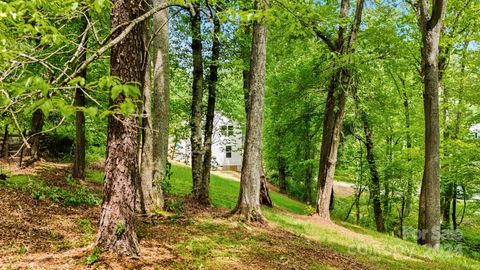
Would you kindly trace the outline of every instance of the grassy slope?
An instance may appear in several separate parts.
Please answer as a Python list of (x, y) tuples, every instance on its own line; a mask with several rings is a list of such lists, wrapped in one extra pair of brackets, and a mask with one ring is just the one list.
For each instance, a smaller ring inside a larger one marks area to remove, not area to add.
[[(331, 226), (322, 226), (302, 219), (291, 217), (295, 215), (306, 215), (309, 211), (309, 207), (278, 193), (270, 192), (276, 208), (272, 209), (264, 208), (264, 214), (271, 224), (272, 230), (253, 230), (236, 223), (224, 219), (208, 218), (195, 221), (188, 218), (183, 221), (169, 221), (159, 227), (146, 227), (138, 232), (146, 242), (158, 243), (156, 236), (165, 234), (155, 232), (158, 228), (172, 232), (178, 229), (173, 239), (167, 241), (182, 258), (173, 264), (174, 269), (188, 268), (188, 264), (209, 269), (229, 269), (229, 263), (236, 262), (238, 266), (253, 261), (258, 261), (257, 266), (267, 269), (274, 266), (282, 265), (284, 260), (301, 265), (308, 266), (307, 269), (335, 269), (328, 265), (339, 265), (326, 263), (321, 254), (328, 254), (332, 260), (339, 257), (353, 257), (359, 261), (376, 269), (480, 269), (480, 262), (444, 251), (434, 251), (400, 239), (346, 223), (336, 222), (347, 228), (353, 233), (346, 233)], [(212, 175), (211, 184), (211, 197), (213, 205), (220, 208), (234, 208), (239, 190), (239, 182)], [(189, 195), (191, 188), (191, 169), (186, 166), (175, 164), (172, 166), (171, 191), (174, 195)], [(7, 181), (6, 186), (27, 187), (33, 182), (40, 186), (46, 186), (46, 182), (37, 177), (25, 176), (13, 176)], [(86, 180), (99, 189), (103, 180), (103, 173), (96, 171), (89, 171)], [(294, 236), (283, 235), (279, 228), (291, 232)], [(310, 255), (301, 254), (309, 249)], [(172, 265), (170, 261), (164, 265)], [(95, 237), (93, 233), (87, 236)], [(65, 240), (67, 246), (71, 243)]]
[[(413, 243), (401, 240), (395, 237), (379, 233), (346, 223), (338, 222), (343, 226), (361, 235), (361, 240), (344, 235), (340, 232), (288, 216), (277, 210), (264, 208), (264, 214), (271, 223), (294, 233), (317, 241), (342, 253), (354, 256), (362, 262), (380, 269), (480, 269), (480, 262), (445, 251), (433, 251), (427, 248), (421, 247)], [(211, 197), (214, 207), (233, 208), (236, 202), (239, 190), (239, 183), (232, 180), (212, 175), (211, 186)], [(191, 172), (189, 167), (175, 164), (172, 168), (172, 193), (178, 195), (187, 195), (191, 189)], [(271, 196), (276, 207), (295, 214), (304, 215), (308, 212), (308, 206), (272, 191)]]
[[(224, 178), (212, 174), (211, 181), (211, 196), (212, 204), (217, 207), (228, 208), (232, 208), (236, 205), (240, 183), (236, 181)], [(172, 189), (172, 193), (176, 195), (188, 195), (192, 189), (191, 172), (190, 167), (178, 164), (174, 164), (172, 167), (172, 175), (171, 179)], [(272, 192), (271, 195), (273, 201), (276, 207), (298, 214), (307, 214), (308, 209), (304, 204), (291, 199), (284, 195), (278, 193)]]

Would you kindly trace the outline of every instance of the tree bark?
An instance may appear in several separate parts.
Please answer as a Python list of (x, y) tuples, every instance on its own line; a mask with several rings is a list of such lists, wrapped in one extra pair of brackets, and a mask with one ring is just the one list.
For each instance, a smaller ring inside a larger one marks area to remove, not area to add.
[[(157, 210), (162, 209), (164, 205), (164, 201), (162, 187), (162, 181), (166, 173), (166, 167), (168, 147), (168, 66), (167, 62), (168, 58), (168, 9), (163, 9), (153, 15), (153, 30), (148, 23), (144, 26), (145, 36), (145, 42), (150, 41), (153, 31), (153, 49), (145, 48), (152, 53), (147, 54), (147, 59), (143, 97), (144, 97), (142, 127), (142, 147), (139, 192), (137, 193), (140, 197), (138, 201), (140, 205), (136, 207), (143, 213), (153, 213)], [(154, 7), (166, 5), (165, 1), (154, 0), (153, 3)], [(152, 87), (152, 62), (154, 62), (153, 67), (153, 90)]]
[(273, 202), (270, 197), (269, 194), (268, 184), (265, 175), (262, 174), (260, 178), (260, 201), (261, 205), (264, 205), (269, 207), (273, 207)]
[(385, 232), (385, 228), (384, 223), (380, 196), (380, 180), (376, 165), (373, 149), (374, 146), (372, 137), (368, 122), (365, 118), (364, 123), (364, 131), (366, 140), (365, 144), (367, 153), (367, 161), (369, 165), (370, 172), (371, 178), (371, 187), (370, 194), (374, 210), (375, 220), (377, 231), (381, 232)]
[(43, 112), (39, 109), (38, 109), (36, 110), (35, 110), (32, 117), (31, 124), (30, 135), (29, 133), (30, 138), (29, 142), (31, 147), (29, 155), (30, 154), (33, 161), (34, 161), (38, 160), (39, 156), (40, 138), (40, 134), (38, 133), (42, 132), (44, 123), (44, 116)]
[(424, 171), (419, 206), (418, 230), (419, 235), (417, 243), (435, 248), (440, 248), (440, 194), (439, 171), (440, 167), (439, 160), (440, 133), (439, 124), (439, 73), (438, 64), (439, 42), (442, 25), (443, 17), (445, 13), (446, 4), (445, 0), (434, 1), (431, 10), (431, 15), (428, 15), (429, 9), (429, 1), (425, 0), (419, 0), (417, 7), (417, 15), (422, 38), (422, 73), (424, 85), (424, 91), (423, 95), (424, 99), (425, 135), (425, 158)]
[[(153, 156), (154, 152), (153, 123), (152, 106), (151, 56), (149, 52), (150, 48), (145, 47), (145, 51), (143, 53), (146, 57), (143, 91), (142, 118), (142, 126), (140, 146), (140, 176), (137, 183), (137, 202), (136, 209), (141, 213), (151, 213), (155, 211), (157, 207), (155, 195), (157, 194), (153, 192), (153, 175), (154, 165)], [(142, 25), (144, 44), (147, 44), (151, 37), (150, 31), (152, 30), (148, 21)]]
[[(381, 191), (380, 177), (377, 169), (375, 156), (374, 155), (374, 145), (371, 131), (367, 115), (365, 111), (361, 108), (360, 104), (360, 100), (356, 92), (358, 90), (354, 88), (353, 93), (354, 98), (363, 126), (365, 138), (364, 144), (366, 149), (366, 154), (367, 162), (369, 167), (371, 180), (370, 184), (370, 188), (369, 192), (373, 207), (375, 220), (376, 228), (378, 232), (385, 232), (385, 228), (382, 210), (381, 198), (380, 189)], [(386, 193), (385, 196), (389, 196)], [(387, 188), (385, 191), (388, 192)]]
[(199, 203), (206, 205), (210, 204), (209, 192), (211, 163), (212, 155), (212, 146), (214, 122), (216, 99), (216, 92), (218, 77), (218, 73), (220, 53), (220, 37), (221, 27), (219, 19), (215, 14), (213, 19), (214, 25), (212, 48), (212, 53), (210, 67), (210, 72), (208, 82), (208, 99), (206, 120), (204, 138), (204, 151), (202, 175), (202, 181), (200, 184), (200, 192)]
[[(109, 116), (108, 125), (107, 148), (107, 155), (105, 163), (105, 173), (104, 194), (97, 241), (97, 245), (103, 250), (112, 251), (119, 255), (134, 256), (139, 255), (139, 246), (134, 222), (135, 200), (136, 193), (135, 186), (137, 174), (138, 124), (138, 119), (135, 115), (125, 116), (118, 114)], [(124, 39), (111, 49), (110, 72), (112, 76), (118, 76), (123, 83), (130, 82), (139, 82), (142, 88), (144, 77), (144, 40), (141, 26), (136, 26)], [(143, 13), (142, 0), (134, 0), (128, 1), (118, 0), (113, 2), (111, 14), (111, 22), (112, 28), (129, 22)], [(117, 105), (125, 99), (125, 95), (121, 94), (115, 99), (110, 102), (112, 106)]]
[[(164, 207), (164, 198), (163, 194), (162, 183), (165, 179), (167, 173), (168, 153), (169, 131), (169, 93), (170, 85), (169, 76), (170, 72), (169, 67), (169, 39), (168, 16), (168, 9), (164, 9), (153, 15), (153, 26), (155, 35), (153, 41), (153, 49), (155, 56), (155, 61), (153, 73), (153, 82), (154, 86), (153, 95), (153, 132), (153, 159), (154, 169), (153, 174), (152, 189), (155, 207), (161, 209)], [(163, 6), (167, 4), (168, 0), (154, 0), (154, 7)]]
[[(409, 101), (405, 86), (404, 80), (402, 80), (403, 90), (402, 94), (403, 98), (404, 111), (405, 119), (405, 134), (406, 146), (408, 153), (407, 160), (410, 165), (412, 159), (411, 155), (412, 143), (410, 128), (411, 125), (410, 120), (410, 112)], [(414, 187), (413, 180), (413, 172), (410, 168), (407, 183), (407, 193), (405, 201), (405, 216), (409, 215), (411, 210), (412, 196), (413, 191)]]
[[(75, 97), (74, 104), (77, 108), (76, 113), (75, 123), (76, 133), (74, 155), (74, 161), (73, 166), (72, 177), (76, 179), (85, 179), (85, 169), (86, 163), (85, 158), (86, 146), (85, 123), (85, 116), (83, 110), (77, 107), (84, 107), (86, 102), (85, 97), (83, 90), (79, 84), (75, 91)], [(82, 45), (83, 48), (81, 54), (82, 54), (81, 61), (86, 61), (86, 52), (88, 39), (82, 39), (83, 44)], [(81, 20), (83, 25), (82, 30), (85, 31), (88, 26), (85, 17)], [(86, 80), (87, 68), (78, 75)]]
[[(333, 63), (334, 70), (330, 82), (325, 110), (319, 169), (317, 184), (317, 194), (316, 213), (321, 219), (330, 220), (330, 213), (329, 211), (331, 194), (333, 190), (333, 180), (337, 160), (337, 156), (343, 122), (346, 99), (346, 92), (351, 82), (350, 74), (346, 68), (338, 65), (340, 63)], [(344, 37), (345, 28), (341, 25), (339, 27), (336, 49), (335, 53), (340, 56), (353, 53), (353, 47), (359, 30), (364, 3), (364, 0), (358, 0), (351, 32), (348, 41)], [(349, 0), (341, 0), (340, 16), (341, 20), (347, 16), (349, 8)]]
[(191, 130), (191, 136), (190, 140), (191, 144), (191, 157), (193, 187), (192, 196), (194, 200), (199, 203), (202, 201), (202, 193), (201, 184), (203, 175), (202, 170), (203, 159), (202, 130), (201, 126), (202, 122), (202, 110), (203, 88), (203, 62), (202, 45), (200, 4), (197, 3), (193, 5), (194, 9), (194, 14), (191, 14), (191, 21), (192, 41), (191, 45), (193, 61), (193, 74), (192, 93), (191, 116), (190, 124)]
[[(262, 136), (264, 105), (266, 52), (267, 30), (265, 16), (263, 16), (254, 22), (250, 66), (249, 86), (248, 89), (249, 94), (248, 105), (249, 109), (243, 158), (240, 189), (240, 192), (237, 205), (234, 211), (240, 215), (241, 219), (248, 222), (253, 221), (263, 222), (264, 218), (261, 211), (260, 204), (260, 184), (262, 157)], [(262, 12), (268, 9), (268, 0), (256, 0), (254, 3), (255, 9)]]

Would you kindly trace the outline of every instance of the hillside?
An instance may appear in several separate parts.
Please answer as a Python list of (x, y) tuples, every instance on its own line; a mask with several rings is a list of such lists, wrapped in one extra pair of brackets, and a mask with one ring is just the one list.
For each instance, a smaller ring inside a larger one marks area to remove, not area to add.
[(87, 181), (76, 183), (68, 177), (68, 167), (48, 162), (27, 171), (6, 172), (10, 177), (0, 185), (0, 209), (3, 214), (0, 218), (0, 261), (1, 269), (228, 269), (480, 269), (480, 262), (444, 251), (433, 251), (390, 236), (376, 233), (347, 223), (325, 224), (306, 214), (310, 211), (306, 205), (272, 191), (271, 195), (275, 205), (274, 209), (263, 208), (269, 223), (263, 227), (252, 227), (227, 217), (228, 210), (234, 206), (238, 194), (239, 182), (213, 175), (211, 184), (212, 208), (200, 209), (190, 204), (184, 196), (188, 194), (191, 187), (190, 167), (173, 164), (169, 198), (166, 205), (169, 212), (162, 212), (154, 217), (139, 217), (137, 222), (142, 254), (140, 258), (130, 258), (122, 260), (99, 253), (93, 248), (98, 224), (100, 196), (102, 187), (102, 171), (89, 170)]

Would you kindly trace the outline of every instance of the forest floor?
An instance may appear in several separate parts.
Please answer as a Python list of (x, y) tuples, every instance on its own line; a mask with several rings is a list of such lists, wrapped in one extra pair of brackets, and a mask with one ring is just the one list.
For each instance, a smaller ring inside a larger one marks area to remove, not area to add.
[(141, 217), (136, 220), (141, 248), (141, 256), (137, 258), (126, 258), (120, 259), (105, 253), (100, 254), (94, 246), (100, 211), (99, 200), (102, 189), (102, 172), (95, 170), (89, 170), (86, 181), (76, 182), (69, 177), (69, 166), (65, 164), (42, 163), (26, 170), (19, 170), (0, 162), (0, 171), (11, 176), (0, 184), (0, 269), (309, 269), (480, 269), (480, 263), (466, 258), (442, 251), (435, 252), (389, 236), (377, 234), (349, 224), (326, 223), (307, 215), (309, 207), (275, 192), (271, 194), (276, 206), (273, 210), (264, 208), (264, 214), (269, 222), (265, 227), (250, 226), (227, 217), (228, 208), (232, 207), (238, 194), (238, 182), (213, 176), (211, 192), (213, 206), (208, 208), (197, 208), (184, 197), (190, 188), (189, 167), (173, 165), (172, 185), (167, 203), (167, 211), (153, 217)]

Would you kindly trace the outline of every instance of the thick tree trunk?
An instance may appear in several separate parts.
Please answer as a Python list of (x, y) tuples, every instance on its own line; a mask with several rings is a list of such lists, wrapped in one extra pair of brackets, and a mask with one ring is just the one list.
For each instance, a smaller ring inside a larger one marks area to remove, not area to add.
[(191, 15), (191, 21), (192, 41), (191, 45), (193, 61), (193, 74), (192, 93), (191, 116), (190, 124), (191, 128), (191, 136), (190, 140), (191, 144), (191, 157), (192, 173), (193, 189), (192, 193), (194, 201), (201, 203), (203, 195), (201, 185), (203, 173), (202, 172), (203, 160), (202, 127), (202, 110), (203, 88), (203, 62), (202, 45), (200, 4), (195, 4), (194, 7), (195, 13)]
[[(117, 114), (108, 118), (107, 157), (105, 163), (104, 199), (102, 206), (97, 244), (102, 250), (109, 250), (120, 255), (135, 256), (139, 254), (139, 246), (134, 222), (135, 200), (135, 186), (137, 174), (138, 124), (138, 119), (135, 115), (125, 116)], [(143, 86), (144, 74), (144, 44), (141, 26), (138, 26), (119, 43), (111, 49), (110, 71), (112, 76), (118, 76), (122, 82), (138, 82)], [(118, 0), (113, 2), (111, 17), (112, 28), (127, 23), (140, 15), (143, 10), (141, 0), (128, 1)], [(121, 94), (117, 99), (111, 101), (111, 105), (119, 104), (125, 97)]]
[[(152, 125), (154, 133), (153, 136), (153, 162), (154, 168), (153, 172), (152, 189), (155, 207), (161, 209), (164, 205), (164, 199), (162, 187), (162, 183), (165, 179), (167, 173), (168, 153), (169, 129), (169, 113), (170, 109), (169, 104), (169, 41), (168, 16), (168, 9), (164, 9), (153, 15), (153, 25), (155, 36), (153, 40), (153, 52), (155, 55), (155, 59), (153, 74), (153, 83), (154, 87), (153, 92), (153, 110), (152, 114), (153, 118)], [(167, 4), (168, 0), (154, 0), (154, 7)]]
[[(338, 106), (337, 103), (337, 99), (335, 96), (337, 85), (338, 76), (336, 72), (332, 78), (330, 84), (325, 111), (324, 124), (319, 169), (319, 173), (317, 183), (317, 194), (316, 213), (322, 218), (328, 220), (330, 219), (330, 215), (329, 211), (331, 194), (333, 190), (333, 179), (337, 157), (338, 146), (340, 142), (341, 126), (343, 123), (344, 108), (346, 99), (345, 92), (341, 89), (338, 99)], [(335, 107), (338, 107), (336, 114), (335, 111)]]
[[(262, 18), (254, 22), (251, 55), (249, 83), (249, 97), (248, 104), (249, 109), (243, 158), (240, 189), (240, 192), (237, 205), (234, 211), (240, 214), (242, 220), (247, 221), (264, 221), (260, 206), (260, 184), (262, 157), (262, 137), (264, 104), (266, 52), (266, 44), (267, 36), (266, 17)], [(255, 9), (260, 10), (266, 10), (268, 7), (268, 0), (257, 0), (255, 3)]]
[[(137, 200), (140, 204), (136, 207), (143, 213), (151, 213), (163, 208), (164, 202), (162, 187), (162, 181), (166, 172), (166, 167), (168, 147), (168, 84), (168, 64), (164, 64), (168, 59), (168, 10), (166, 9), (160, 11), (153, 16), (153, 31), (147, 23), (145, 26), (145, 42), (149, 41), (153, 32), (153, 48), (146, 48), (151, 52), (147, 57), (144, 88), (143, 92), (144, 104), (143, 102), (142, 143), (140, 177), (140, 181), (138, 194), (140, 198)], [(164, 5), (165, 1), (157, 1), (153, 1), (154, 7)], [(152, 72), (151, 65), (154, 61), (153, 70), (153, 90), (152, 87)]]
[(218, 73), (220, 53), (220, 35), (221, 27), (219, 19), (215, 14), (214, 21), (214, 28), (213, 35), (212, 52), (209, 77), (208, 82), (208, 99), (206, 121), (205, 125), (204, 146), (203, 170), (202, 181), (200, 184), (200, 192), (199, 203), (206, 205), (210, 204), (209, 192), (211, 163), (212, 155), (212, 146), (214, 122), (216, 99), (216, 92), (218, 77)]
[[(317, 183), (317, 195), (316, 212), (319, 217), (326, 220), (330, 220), (329, 208), (331, 203), (330, 199), (333, 191), (333, 180), (337, 160), (337, 156), (343, 122), (346, 99), (346, 92), (351, 82), (349, 72), (343, 67), (338, 67), (339, 63), (334, 63), (333, 66), (335, 70), (332, 76), (330, 83), (325, 110), (324, 119), (322, 142), (320, 157), (319, 171)], [(364, 0), (358, 0), (353, 24), (349, 39), (345, 40), (344, 35), (345, 29), (343, 25), (339, 26), (337, 43), (335, 52), (340, 56), (353, 53), (352, 45), (355, 43), (359, 28), (364, 4)], [(342, 0), (340, 11), (340, 18), (346, 18), (349, 8), (349, 0)]]
[(440, 167), (439, 160), (440, 133), (439, 122), (439, 73), (438, 64), (439, 42), (442, 25), (442, 21), (445, 11), (446, 1), (443, 0), (435, 1), (432, 8), (432, 16), (425, 14), (428, 9), (428, 2), (425, 0), (420, 0), (419, 12), (419, 24), (422, 36), (423, 45), (422, 48), (422, 71), (424, 86), (424, 94), (425, 140), (425, 162), (419, 206), (419, 211), (418, 226), (419, 236), (417, 242), (423, 245), (427, 245), (434, 248), (439, 248), (440, 244), (440, 190), (439, 171)]
[[(153, 192), (153, 169), (154, 171), (153, 150), (154, 141), (153, 134), (153, 121), (154, 121), (152, 113), (152, 95), (151, 72), (151, 57), (148, 52), (150, 48), (144, 48), (147, 50), (144, 53), (146, 57), (143, 91), (142, 120), (142, 127), (140, 147), (140, 177), (138, 178), (137, 189), (137, 203), (136, 207), (138, 212), (145, 213), (151, 213), (155, 211), (157, 207), (157, 197), (153, 197), (157, 194)], [(150, 39), (150, 24), (146, 22), (143, 26), (144, 43), (146, 44)]]
[[(72, 173), (72, 177), (76, 179), (85, 179), (85, 167), (86, 163), (85, 158), (86, 147), (85, 124), (85, 116), (83, 110), (78, 109), (78, 107), (84, 107), (86, 102), (85, 97), (82, 87), (78, 85), (75, 91), (75, 97), (74, 104), (77, 108), (75, 120), (76, 136), (75, 142), (74, 157), (73, 169)], [(82, 62), (86, 60), (87, 37), (82, 40), (83, 49), (82, 54)], [(83, 25), (82, 30), (85, 31), (88, 25), (85, 18), (82, 21)], [(86, 68), (79, 76), (86, 80), (87, 70)]]

